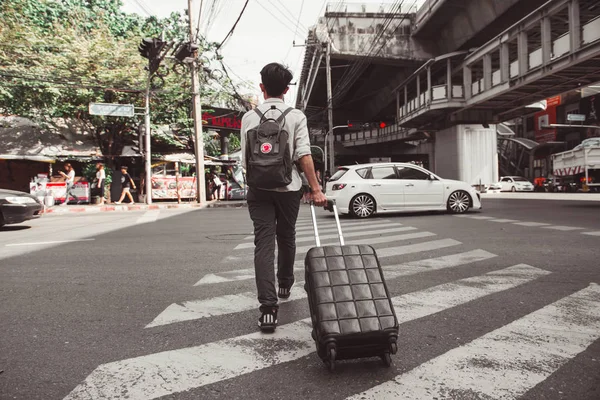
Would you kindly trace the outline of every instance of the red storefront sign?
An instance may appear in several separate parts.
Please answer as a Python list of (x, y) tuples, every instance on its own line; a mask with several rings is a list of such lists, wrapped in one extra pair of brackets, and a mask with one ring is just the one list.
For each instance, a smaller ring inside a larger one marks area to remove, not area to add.
[(224, 116), (214, 115), (207, 113), (202, 113), (202, 120), (206, 121), (206, 125), (212, 127), (224, 128), (233, 129), (241, 129), (241, 119), (236, 115), (228, 115)]
[(535, 130), (535, 138), (538, 143), (544, 143), (556, 140), (556, 128), (551, 128), (550, 125), (557, 123), (557, 106), (561, 104), (561, 96), (556, 96), (551, 98), (547, 99), (547, 105), (546, 110), (534, 114)]

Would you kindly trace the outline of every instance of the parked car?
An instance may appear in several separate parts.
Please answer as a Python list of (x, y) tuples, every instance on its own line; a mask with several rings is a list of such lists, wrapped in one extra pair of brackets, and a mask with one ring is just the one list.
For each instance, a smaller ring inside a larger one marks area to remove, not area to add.
[(502, 191), (510, 191), (514, 192), (521, 191), (534, 191), (534, 185), (525, 178), (518, 176), (507, 176), (505, 177), (501, 177), (499, 182), (502, 188)]
[(401, 163), (379, 163), (373, 164), (352, 165), (340, 167), (327, 183), (328, 206), (324, 207), (332, 212), (334, 199), (340, 213), (362, 218), (369, 217), (376, 213), (407, 211), (447, 210), (453, 213), (464, 213), (470, 208), (481, 209), (481, 200), (479, 192), (467, 183), (459, 181), (444, 179), (423, 168), (413, 164)]
[(36, 197), (27, 193), (23, 192), (8, 190), (4, 189), (0, 189), (0, 227), (9, 224), (15, 224), (40, 217), (42, 212), (43, 206)]

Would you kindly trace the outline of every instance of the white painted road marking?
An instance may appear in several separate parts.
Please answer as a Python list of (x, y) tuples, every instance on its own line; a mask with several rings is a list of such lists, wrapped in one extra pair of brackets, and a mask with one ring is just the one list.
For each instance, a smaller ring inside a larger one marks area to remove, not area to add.
[(585, 228), (566, 226), (545, 226), (541, 228), (544, 229), (549, 229), (561, 231), (571, 231), (584, 229)]
[(489, 221), (491, 222), (502, 223), (506, 223), (519, 222), (518, 220), (508, 219), (493, 219)]
[(409, 400), (441, 398), (515, 399), (521, 396), (544, 380), (600, 338), (600, 286), (595, 283), (590, 286), (483, 336), (463, 346), (454, 349), (404, 374), (349, 398), (357, 400), (376, 399), (402, 399)]
[(600, 231), (597, 231), (593, 232), (581, 232), (581, 234), (592, 236), (600, 236)]
[(156, 221), (160, 214), (160, 210), (147, 210), (141, 217), (137, 219), (136, 224), (150, 223)]
[[(312, 227), (308, 228), (296, 229), (296, 237), (304, 236), (308, 235), (309, 236), (314, 237), (314, 231)], [(347, 227), (342, 226), (342, 232), (344, 233), (352, 231), (359, 231), (365, 229), (366, 225), (363, 224), (359, 225), (354, 225)], [(366, 228), (373, 229), (376, 227), (386, 227), (402, 226), (402, 224), (394, 222), (386, 222), (388, 223), (370, 225)], [(319, 234), (328, 233), (337, 233), (337, 228), (333, 227), (319, 227)], [(250, 232), (253, 234), (244, 238), (244, 240), (253, 240), (254, 238), (253, 232)]]
[(483, 275), (472, 277), (441, 285), (417, 292), (401, 296), (393, 301), (397, 316), (400, 323), (413, 319), (420, 314), (424, 316), (431, 315), (449, 308), (463, 304), (490, 294), (510, 289), (518, 286), (542, 276), (550, 274), (550, 272), (527, 265), (522, 264)]
[(456, 267), (497, 257), (497, 255), (480, 249), (476, 250), (428, 259), (419, 260), (408, 263), (381, 267), (383, 268), (386, 279), (390, 279), (402, 276), (411, 275), (424, 272)]
[[(386, 224), (378, 226), (371, 227), (366, 232), (364, 227), (358, 227), (344, 231), (343, 232), (344, 237), (350, 237), (374, 235), (379, 234), (399, 232), (404, 231), (415, 230), (418, 228), (411, 227), (399, 226), (399, 224)], [(320, 240), (334, 239), (338, 239), (337, 229), (319, 231)], [(314, 241), (314, 231), (308, 232), (296, 233), (296, 242)], [(246, 243), (242, 243), (235, 247), (235, 250), (249, 248), (254, 248), (254, 242), (248, 242)], [(334, 232), (336, 234), (322, 235), (322, 233), (329, 233)], [(250, 239), (254, 239), (254, 235), (247, 238)], [(389, 227), (396, 227), (394, 228), (387, 228)], [(388, 229), (381, 229), (386, 228)]]
[[(219, 296), (202, 300), (188, 301), (181, 303), (175, 303), (170, 305), (145, 328), (147, 328), (179, 322), (200, 319), (251, 310), (257, 308), (257, 295), (251, 291), (239, 294)], [(495, 257), (497, 255), (481, 250), (475, 250), (468, 252), (392, 266), (383, 267), (385, 276), (387, 280), (400, 276), (412, 275), (422, 272), (455, 267), (480, 261)], [(304, 282), (295, 282), (290, 298), (281, 302), (298, 300), (306, 298), (306, 293), (303, 288)], [(207, 279), (204, 276), (202, 284), (225, 282), (227, 278), (213, 275)], [(231, 275), (229, 279), (240, 280), (248, 276), (254, 277), (253, 269), (249, 269), (238, 275)], [(298, 272), (305, 270), (302, 268), (297, 268)]]
[(516, 225), (530, 227), (538, 227), (551, 225), (546, 223), (530, 222), (517, 222), (513, 224)]
[(94, 241), (96, 239), (92, 238), (87, 238), (89, 239), (74, 239), (70, 240), (48, 241), (43, 242), (23, 243), (6, 244), (5, 247), (22, 246), (34, 246), (39, 245), (56, 244), (60, 244), (76, 242)]
[[(362, 238), (354, 240), (346, 240), (345, 245), (372, 245), (414, 239), (436, 236), (436, 234), (429, 232), (414, 232), (416, 233), (411, 233), (399, 235), (385, 236), (370, 238)], [(322, 246), (333, 245), (337, 245), (339, 244), (337, 235), (331, 235), (325, 240), (320, 241)], [(296, 248), (296, 255), (304, 257), (305, 255), (310, 249), (315, 247), (315, 244), (308, 245)], [(237, 257), (243, 257), (249, 260), (253, 260), (253, 253), (248, 253)], [(237, 256), (228, 256), (231, 261)]]
[[(145, 328), (160, 326), (180, 322), (200, 319), (224, 315), (257, 309), (259, 305), (256, 294), (252, 292), (239, 293), (241, 294), (220, 296), (202, 300), (188, 301), (178, 304), (171, 304), (149, 324)], [(300, 281), (295, 283), (288, 299), (279, 299), (280, 304), (292, 301), (304, 299), (307, 295), (304, 289), (304, 281)]]
[[(392, 221), (386, 219), (385, 220), (367, 221), (360, 221), (348, 222), (340, 221), (340, 223), (342, 230), (347, 227), (356, 226), (360, 226), (369, 227), (376, 223), (380, 223), (384, 222), (388, 223)], [(325, 221), (321, 219), (317, 219), (317, 227), (322, 228), (332, 227), (336, 228), (335, 220)], [(303, 230), (312, 229), (312, 221), (309, 223), (296, 225), (297, 230)]]
[[(121, 399), (152, 399), (200, 387), (287, 362), (293, 361), (315, 352), (314, 342), (311, 336), (310, 318), (277, 327), (275, 334), (265, 335), (259, 332), (193, 347), (163, 352), (104, 364), (95, 369), (88, 377), (67, 396), (64, 400)], [(530, 273), (528, 277), (518, 281), (508, 274), (502, 283), (502, 271), (498, 271), (499, 277), (497, 282), (489, 282), (490, 290), (479, 292), (480, 297), (493, 293), (493, 286), (499, 291), (507, 289), (507, 281), (517, 286), (537, 277)], [(403, 314), (403, 323), (426, 316), (428, 312), (439, 312), (443, 306), (433, 308), (429, 305), (437, 301), (432, 298), (428, 301), (422, 299), (422, 306), (413, 307), (410, 313)], [(456, 301), (452, 296), (448, 296), (446, 309), (462, 304), (461, 301), (471, 301), (476, 298), (466, 297), (459, 291), (453, 294), (460, 297)], [(402, 295), (393, 300), (402, 303)], [(418, 296), (419, 291), (408, 295)]]
[(494, 219), (494, 217), (486, 216), (469, 216), (467, 217), (472, 219), (479, 220), (489, 220)]

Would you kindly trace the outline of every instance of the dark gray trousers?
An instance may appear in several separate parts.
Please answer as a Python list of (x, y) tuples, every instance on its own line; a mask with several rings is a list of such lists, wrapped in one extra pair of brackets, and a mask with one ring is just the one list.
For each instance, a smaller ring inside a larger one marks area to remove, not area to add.
[(287, 192), (278, 192), (255, 189), (250, 188), (247, 197), (249, 212), (254, 225), (255, 245), (254, 259), (256, 282), (261, 312), (268, 308), (278, 308), (278, 300), (275, 282), (274, 262), (275, 256), (275, 240), (277, 240), (278, 251), (277, 270), (277, 280), (280, 287), (290, 287), (294, 282), (294, 266), (296, 249), (295, 236), (295, 227), (299, 210), (301, 195), (301, 191)]

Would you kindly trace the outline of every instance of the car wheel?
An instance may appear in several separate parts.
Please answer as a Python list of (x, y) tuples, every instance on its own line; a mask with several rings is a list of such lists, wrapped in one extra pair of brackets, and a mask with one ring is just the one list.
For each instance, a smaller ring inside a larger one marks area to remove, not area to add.
[(471, 199), (468, 193), (464, 191), (460, 190), (452, 193), (450, 195), (447, 202), (447, 210), (453, 213), (459, 214), (467, 212), (471, 204)]
[(511, 190), (512, 192), (516, 192), (517, 191), (515, 186), (513, 186)]
[(352, 199), (350, 203), (350, 211), (353, 216), (360, 218), (367, 218), (373, 215), (375, 211), (375, 203), (374, 198), (367, 194), (359, 194)]

